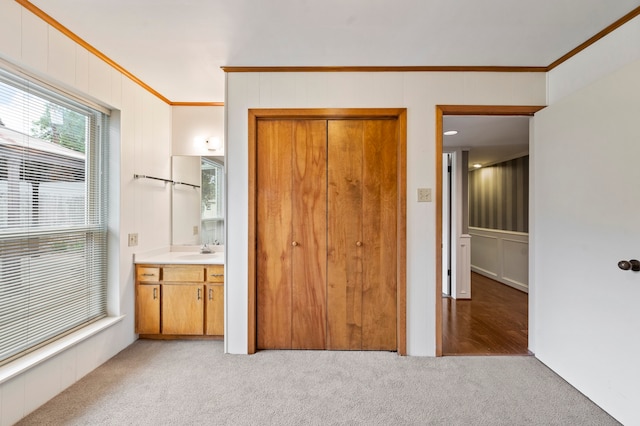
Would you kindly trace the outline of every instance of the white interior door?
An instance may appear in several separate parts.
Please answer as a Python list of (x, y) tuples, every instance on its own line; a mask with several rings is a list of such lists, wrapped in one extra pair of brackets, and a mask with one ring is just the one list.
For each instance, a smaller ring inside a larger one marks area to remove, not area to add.
[(442, 293), (447, 296), (451, 296), (451, 153), (443, 153), (442, 201), (442, 243), (443, 247), (442, 252)]
[(537, 113), (534, 120), (532, 146), (532, 249), (535, 285), (531, 287), (535, 322), (533, 329), (535, 345), (532, 349), (538, 358), (595, 402), (625, 424), (640, 424), (640, 411), (637, 407), (640, 370), (638, 366), (640, 314), (640, 272), (624, 271), (617, 267), (619, 260), (640, 259), (640, 142), (638, 128), (640, 113), (640, 60), (570, 95)]

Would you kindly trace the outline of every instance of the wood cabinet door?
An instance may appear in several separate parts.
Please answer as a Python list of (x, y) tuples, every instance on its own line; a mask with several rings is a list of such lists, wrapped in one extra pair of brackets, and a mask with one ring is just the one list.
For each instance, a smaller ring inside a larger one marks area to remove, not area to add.
[(258, 122), (257, 171), (257, 219), (258, 227), (256, 247), (257, 270), (257, 347), (267, 349), (321, 349), (325, 347), (326, 307), (326, 120), (270, 120)]
[(204, 331), (204, 286), (197, 284), (162, 284), (162, 334), (188, 335), (202, 335)]
[(206, 295), (205, 327), (205, 335), (211, 335), (220, 336), (224, 335), (224, 284), (209, 284), (205, 285)]
[(328, 126), (328, 212), (327, 291), (328, 315), (327, 320), (329, 349), (353, 349), (396, 350), (396, 305), (396, 252), (397, 178), (397, 122), (393, 120), (330, 120)]
[(178, 266), (172, 265), (163, 267), (163, 282), (203, 282), (205, 279), (205, 268), (202, 266)]
[(206, 281), (209, 282), (224, 283), (224, 265), (211, 265), (206, 268)]
[(156, 282), (160, 281), (160, 268), (158, 267), (136, 266), (136, 280), (141, 283)]
[(136, 333), (143, 334), (160, 334), (160, 285), (143, 285), (137, 284), (136, 289)]

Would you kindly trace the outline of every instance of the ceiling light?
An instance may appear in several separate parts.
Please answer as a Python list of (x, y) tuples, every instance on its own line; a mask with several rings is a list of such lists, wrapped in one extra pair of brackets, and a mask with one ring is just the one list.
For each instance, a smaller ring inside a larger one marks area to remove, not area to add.
[(481, 165), (482, 164), (477, 163), (473, 164), (473, 167), (476, 168), (480, 168), (483, 166)]
[(455, 135), (459, 132), (456, 130), (449, 130), (451, 131), (446, 131), (445, 130), (444, 135), (448, 136), (453, 135)]

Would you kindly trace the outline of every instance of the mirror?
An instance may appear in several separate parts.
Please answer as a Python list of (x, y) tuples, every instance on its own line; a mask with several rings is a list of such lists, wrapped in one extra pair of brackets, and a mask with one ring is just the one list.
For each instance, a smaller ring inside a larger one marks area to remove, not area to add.
[(172, 179), (174, 183), (172, 191), (172, 245), (181, 245), (224, 244), (224, 157), (218, 156), (172, 156)]

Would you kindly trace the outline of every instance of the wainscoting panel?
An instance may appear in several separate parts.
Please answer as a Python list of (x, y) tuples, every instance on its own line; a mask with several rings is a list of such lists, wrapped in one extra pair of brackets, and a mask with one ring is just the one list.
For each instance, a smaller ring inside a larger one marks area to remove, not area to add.
[(498, 264), (498, 238), (494, 236), (489, 236), (477, 233), (474, 232), (474, 229), (470, 228), (470, 234), (472, 238), (471, 251), (471, 269), (474, 271), (495, 279), (497, 278)]
[(502, 231), (470, 227), (468, 233), (472, 236), (471, 251), (471, 270), (517, 289), (528, 292), (528, 233)]

